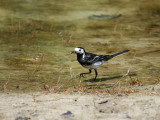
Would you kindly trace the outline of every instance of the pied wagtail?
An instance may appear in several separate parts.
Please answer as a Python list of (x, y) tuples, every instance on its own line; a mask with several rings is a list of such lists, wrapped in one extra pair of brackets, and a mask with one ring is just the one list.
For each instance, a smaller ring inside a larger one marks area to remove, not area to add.
[(95, 73), (95, 79), (93, 80), (96, 80), (98, 74), (97, 69), (97, 68), (101, 66), (107, 61), (112, 58), (127, 52), (130, 50), (126, 50), (112, 55), (98, 55), (91, 53), (86, 52), (84, 48), (80, 47), (76, 47), (72, 53), (76, 53), (77, 55), (77, 59), (80, 64), (84, 67), (89, 69), (89, 72), (85, 73), (81, 73), (80, 76), (81, 77), (83, 77), (84, 74), (90, 74), (92, 69), (94, 69)]

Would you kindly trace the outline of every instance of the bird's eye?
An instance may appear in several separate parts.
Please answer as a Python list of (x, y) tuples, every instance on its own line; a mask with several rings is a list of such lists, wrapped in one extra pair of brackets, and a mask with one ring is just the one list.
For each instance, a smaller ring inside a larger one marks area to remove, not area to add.
[(80, 48), (79, 51), (81, 51)]

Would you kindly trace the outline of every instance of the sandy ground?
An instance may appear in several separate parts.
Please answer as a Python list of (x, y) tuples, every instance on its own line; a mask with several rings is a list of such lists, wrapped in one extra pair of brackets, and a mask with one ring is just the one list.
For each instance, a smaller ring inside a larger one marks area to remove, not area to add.
[[(136, 93), (127, 95), (125, 94), (108, 95), (100, 94), (91, 94), (63, 93), (59, 94), (55, 93), (26, 93), (22, 94), (14, 93), (0, 93), (0, 120), (57, 120), (112, 120), (129, 120), (127, 119), (136, 120), (160, 120), (160, 97), (157, 93), (157, 91), (147, 92), (151, 90), (144, 88), (147, 90), (146, 93)], [(160, 89), (158, 85), (157, 87), (158, 93)]]

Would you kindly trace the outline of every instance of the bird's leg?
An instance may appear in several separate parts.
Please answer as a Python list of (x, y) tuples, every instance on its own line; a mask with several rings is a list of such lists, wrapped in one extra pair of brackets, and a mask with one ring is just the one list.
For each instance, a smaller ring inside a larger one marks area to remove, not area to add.
[(98, 73), (96, 69), (94, 69), (95, 71), (95, 79), (93, 80), (96, 80)]
[(90, 74), (91, 73), (91, 69), (89, 69), (89, 72), (85, 73), (81, 73), (80, 76), (80, 78), (85, 76), (82, 75), (86, 74)]

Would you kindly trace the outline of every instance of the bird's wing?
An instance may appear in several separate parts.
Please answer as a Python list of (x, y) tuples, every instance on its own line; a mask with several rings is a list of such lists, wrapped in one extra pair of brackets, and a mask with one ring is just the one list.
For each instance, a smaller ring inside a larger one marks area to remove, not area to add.
[(85, 61), (87, 64), (91, 64), (101, 61), (107, 61), (113, 57), (110, 55), (98, 55), (90, 53), (86, 53), (85, 60)]
[(92, 64), (96, 62), (105, 60), (105, 56), (103, 55), (98, 55), (90, 53), (86, 53), (85, 58), (85, 62), (88, 64)]

